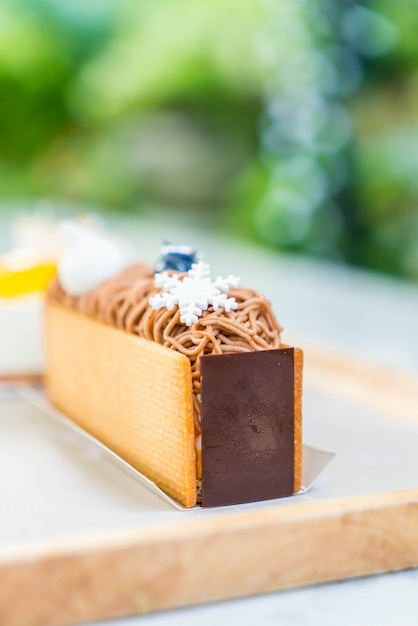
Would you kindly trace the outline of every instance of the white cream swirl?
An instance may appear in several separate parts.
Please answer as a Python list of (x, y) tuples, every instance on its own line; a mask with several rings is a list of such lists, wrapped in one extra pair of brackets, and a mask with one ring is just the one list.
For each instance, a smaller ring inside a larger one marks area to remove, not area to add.
[(116, 275), (126, 267), (131, 261), (127, 252), (120, 244), (104, 233), (90, 229), (73, 221), (64, 221), (60, 227), (65, 239), (64, 249), (58, 264), (58, 279), (61, 286), (68, 294), (75, 297), (80, 296), (93, 289), (102, 282)]

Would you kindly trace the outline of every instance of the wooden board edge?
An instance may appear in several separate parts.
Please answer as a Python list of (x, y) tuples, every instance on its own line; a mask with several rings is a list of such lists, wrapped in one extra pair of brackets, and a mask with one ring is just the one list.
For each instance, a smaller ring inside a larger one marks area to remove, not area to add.
[(327, 394), (337, 396), (359, 405), (376, 411), (393, 419), (398, 419), (414, 422), (418, 422), (418, 414), (416, 408), (418, 404), (418, 376), (413, 373), (381, 365), (358, 358), (329, 346), (299, 337), (292, 345), (303, 345), (304, 357), (304, 382), (307, 387), (311, 387)]
[(0, 622), (13, 626), (55, 626), (83, 621), (146, 613), (201, 603), (270, 592), (286, 588), (413, 567), (418, 565), (418, 489), (414, 489), (283, 507), (271, 507), (261, 510), (193, 520), (134, 532), (114, 534), (31, 552), (0, 562)]
[(43, 374), (31, 373), (20, 373), (18, 374), (10, 374), (6, 375), (4, 374), (0, 374), (0, 383), (17, 385), (22, 384), (27, 384), (37, 386), (43, 385), (44, 379)]

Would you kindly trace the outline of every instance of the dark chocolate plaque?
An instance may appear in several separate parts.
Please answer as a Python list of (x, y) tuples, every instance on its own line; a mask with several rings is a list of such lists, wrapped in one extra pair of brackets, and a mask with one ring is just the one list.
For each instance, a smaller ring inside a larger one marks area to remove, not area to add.
[(293, 495), (294, 479), (294, 352), (292, 348), (240, 353), (201, 357), (202, 451), (202, 507), (236, 504)]

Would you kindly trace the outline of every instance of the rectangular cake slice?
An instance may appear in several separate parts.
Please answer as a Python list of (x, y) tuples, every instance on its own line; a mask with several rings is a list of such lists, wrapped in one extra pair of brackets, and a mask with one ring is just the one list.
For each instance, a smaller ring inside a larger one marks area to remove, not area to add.
[[(47, 391), (52, 402), (64, 412), (185, 507), (200, 503), (204, 506), (217, 506), (288, 496), (300, 490), (302, 468), (301, 417), (302, 378), (302, 351), (281, 344), (281, 328), (267, 299), (254, 289), (238, 286), (238, 279), (232, 276), (212, 278), (209, 265), (199, 261), (186, 272), (174, 270), (156, 272), (142, 264), (132, 265), (81, 291), (74, 292), (72, 283), (62, 279), (61, 262), (56, 280), (49, 286), (46, 313)], [(96, 257), (80, 264), (77, 252), (76, 259), (83, 279), (85, 267), (97, 262)]]
[[(193, 507), (197, 501), (196, 438), (193, 405), (191, 363), (186, 356), (156, 343), (96, 321), (50, 301), (46, 310), (47, 392), (51, 401), (68, 416), (186, 507)], [(279, 497), (296, 493), (301, 485), (302, 459), (302, 429), (301, 410), (303, 354), (301, 350), (286, 347), (281, 349), (201, 357), (202, 387), (201, 399), (202, 409), (202, 455), (201, 478), (203, 507)]]

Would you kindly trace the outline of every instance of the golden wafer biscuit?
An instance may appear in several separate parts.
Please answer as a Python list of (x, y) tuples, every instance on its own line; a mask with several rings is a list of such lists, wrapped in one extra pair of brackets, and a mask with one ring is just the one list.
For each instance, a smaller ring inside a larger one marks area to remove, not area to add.
[(190, 363), (186, 356), (155, 343), (102, 324), (55, 304), (48, 303), (46, 310), (47, 389), (50, 400), (83, 428), (114, 451), (126, 461), (186, 507), (192, 507), (196, 502), (196, 460), (191, 371)]

